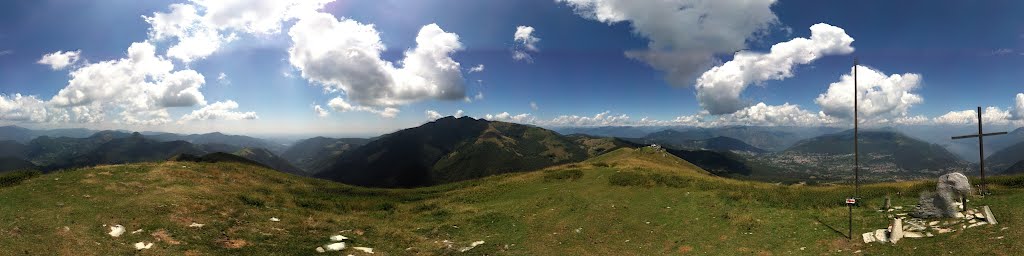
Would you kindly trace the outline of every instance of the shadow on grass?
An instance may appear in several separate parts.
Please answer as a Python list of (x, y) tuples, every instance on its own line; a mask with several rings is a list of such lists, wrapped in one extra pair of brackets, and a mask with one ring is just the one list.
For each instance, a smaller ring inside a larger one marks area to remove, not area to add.
[(820, 224), (827, 227), (842, 237), (850, 239), (852, 239), (852, 237), (846, 232), (844, 232), (831, 225), (830, 225), (824, 221), (818, 216), (814, 216), (815, 220)]

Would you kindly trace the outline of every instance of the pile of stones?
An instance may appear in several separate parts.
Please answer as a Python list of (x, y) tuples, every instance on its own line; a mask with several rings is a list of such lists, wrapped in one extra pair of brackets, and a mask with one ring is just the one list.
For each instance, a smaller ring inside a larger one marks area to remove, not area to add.
[(967, 177), (960, 173), (950, 173), (940, 177), (937, 186), (937, 192), (926, 192), (921, 194), (918, 205), (914, 206), (912, 211), (908, 212), (903, 210), (904, 207), (898, 206), (878, 211), (885, 212), (892, 221), (888, 228), (880, 229), (862, 234), (865, 243), (880, 242), (896, 243), (903, 238), (911, 238), (932, 237), (937, 234), (948, 233), (984, 225), (994, 225), (998, 223), (987, 205), (980, 208), (968, 209), (964, 204), (970, 202), (966, 199), (972, 190)]

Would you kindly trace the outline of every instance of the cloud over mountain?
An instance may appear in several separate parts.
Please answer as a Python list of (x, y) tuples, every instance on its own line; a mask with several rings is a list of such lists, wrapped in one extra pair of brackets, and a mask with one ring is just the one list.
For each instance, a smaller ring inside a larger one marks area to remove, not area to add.
[(513, 40), (514, 44), (512, 56), (514, 60), (532, 62), (532, 57), (529, 52), (538, 52), (539, 48), (535, 45), (541, 40), (533, 34), (534, 30), (533, 26), (518, 26), (514, 34)]
[(810, 26), (811, 34), (810, 38), (794, 38), (789, 41), (775, 44), (768, 53), (758, 53), (743, 51), (737, 52), (732, 60), (706, 71), (698, 78), (696, 83), (697, 97), (701, 106), (712, 114), (726, 114), (733, 113), (747, 106), (746, 102), (740, 98), (740, 94), (750, 85), (770, 80), (781, 80), (793, 76), (793, 68), (797, 65), (809, 63), (826, 55), (845, 54), (851, 53), (854, 49), (850, 45), (853, 41), (852, 37), (848, 36), (842, 28), (822, 23)]
[(329, 14), (317, 13), (305, 17), (297, 22), (288, 32), (292, 42), (289, 52), (289, 62), (300, 71), (303, 78), (322, 86), (328, 91), (343, 91), (348, 100), (360, 105), (379, 107), (394, 107), (425, 99), (457, 100), (465, 98), (464, 81), (459, 63), (453, 60), (450, 55), (462, 48), (458, 35), (444, 31), (434, 23), (422, 26), (416, 38), (416, 47), (405, 52), (400, 68), (381, 58), (381, 53), (386, 49), (375, 26), (344, 18), (340, 20)]
[(713, 63), (715, 54), (731, 53), (746, 47), (746, 42), (763, 34), (773, 25), (778, 23), (778, 19), (770, 8), (776, 0), (727, 0), (717, 1), (683, 0), (649, 1), (615, 0), (556, 0), (571, 6), (582, 17), (609, 24), (628, 22), (635, 33), (650, 40), (648, 49), (627, 52), (626, 56), (646, 62), (654, 68), (666, 72), (667, 79), (672, 83), (679, 85), (691, 85), (695, 75), (703, 71)]
[[(858, 107), (861, 117), (867, 119), (901, 117), (906, 116), (910, 107), (923, 102), (923, 98), (919, 95), (911, 92), (921, 87), (922, 75), (911, 73), (887, 75), (878, 70), (859, 65), (857, 65), (857, 87)], [(839, 118), (852, 118), (854, 94), (854, 86), (853, 67), (849, 73), (842, 75), (839, 81), (830, 84), (828, 90), (816, 98), (815, 102), (820, 105), (824, 113)]]

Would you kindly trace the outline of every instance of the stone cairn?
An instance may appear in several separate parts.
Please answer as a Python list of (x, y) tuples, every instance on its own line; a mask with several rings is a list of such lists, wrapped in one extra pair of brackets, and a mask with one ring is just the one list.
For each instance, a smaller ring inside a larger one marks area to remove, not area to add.
[(893, 220), (887, 229), (880, 229), (862, 234), (865, 243), (878, 242), (885, 242), (896, 243), (903, 238), (933, 237), (937, 234), (947, 233), (988, 224), (993, 225), (997, 223), (993, 214), (988, 206), (984, 206), (979, 209), (968, 209), (964, 206), (971, 191), (970, 183), (966, 176), (961, 173), (951, 173), (940, 176), (935, 192), (924, 192), (920, 195), (918, 205), (910, 212), (902, 212), (903, 206), (888, 207), (878, 211), (890, 213), (887, 216)]

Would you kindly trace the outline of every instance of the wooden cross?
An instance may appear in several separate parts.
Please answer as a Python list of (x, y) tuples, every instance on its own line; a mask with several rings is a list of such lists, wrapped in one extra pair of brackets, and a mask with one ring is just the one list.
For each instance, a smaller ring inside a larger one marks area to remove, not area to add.
[(983, 133), (982, 124), (982, 111), (980, 106), (977, 107), (978, 127), (978, 132), (977, 134), (957, 136), (952, 137), (952, 139), (957, 139), (972, 138), (977, 137), (979, 144), (979, 167), (981, 178), (981, 182), (980, 186), (981, 190), (981, 194), (984, 195), (985, 191), (985, 181), (984, 162), (984, 158), (983, 137), (986, 136), (1000, 135), (1007, 134), (1007, 132)]

